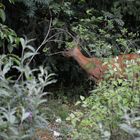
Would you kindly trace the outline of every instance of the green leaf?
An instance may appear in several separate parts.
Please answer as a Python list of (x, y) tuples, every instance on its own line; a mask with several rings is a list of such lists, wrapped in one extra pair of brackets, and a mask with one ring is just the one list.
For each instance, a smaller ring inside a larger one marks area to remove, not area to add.
[(12, 62), (11, 61), (5, 65), (4, 66), (3, 71), (3, 75), (5, 75), (10, 69), (12, 65)]
[(9, 0), (9, 2), (14, 4), (16, 0)]
[(82, 101), (86, 99), (85, 98), (84, 96), (80, 96), (80, 98)]
[(33, 52), (35, 52), (34, 46), (33, 48), (31, 45), (27, 45), (26, 48), (27, 48)]
[(14, 39), (12, 35), (8, 35), (11, 45), (14, 41)]
[(23, 50), (26, 48), (26, 44), (24, 39), (22, 38), (20, 38), (20, 40)]
[(9, 92), (4, 89), (0, 88), (0, 97), (10, 97), (10, 94), (8, 93)]
[(5, 6), (1, 3), (0, 2), (0, 7), (1, 9), (5, 9)]
[(22, 106), (22, 113), (21, 122), (22, 122), (30, 116), (30, 112), (25, 112), (25, 110)]
[(42, 100), (38, 101), (37, 106), (41, 105), (42, 104), (47, 102), (47, 100), (45, 99), (40, 99)]
[(27, 52), (24, 56), (22, 61), (24, 62), (25, 60), (33, 56), (34, 55), (39, 54), (37, 53)]
[(5, 13), (3, 9), (0, 9), (0, 17), (3, 23), (4, 21), (5, 23), (6, 17)]
[(75, 114), (71, 113), (70, 116), (70, 118), (73, 118), (71, 119), (75, 118)]
[(82, 101), (77, 101), (75, 104), (76, 106), (82, 103), (80, 102)]

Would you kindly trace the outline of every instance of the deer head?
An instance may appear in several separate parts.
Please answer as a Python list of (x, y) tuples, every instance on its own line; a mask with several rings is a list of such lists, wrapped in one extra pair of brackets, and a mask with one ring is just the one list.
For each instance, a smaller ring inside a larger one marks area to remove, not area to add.
[(63, 52), (63, 56), (68, 58), (73, 57), (74, 57), (80, 53), (81, 53), (81, 51), (79, 47), (74, 47), (76, 48), (67, 49)]

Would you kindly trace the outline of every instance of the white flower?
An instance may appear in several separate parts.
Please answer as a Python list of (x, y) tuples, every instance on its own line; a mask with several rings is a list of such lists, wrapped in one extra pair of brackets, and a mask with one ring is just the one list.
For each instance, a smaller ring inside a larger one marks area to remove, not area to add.
[(53, 131), (53, 134), (55, 137), (59, 137), (60, 135), (60, 133), (56, 131)]
[(115, 73), (117, 70), (116, 66), (114, 69)]
[(58, 123), (61, 123), (62, 122), (61, 118), (57, 118), (55, 121)]
[(113, 46), (109, 45), (106, 47), (110, 48)]
[(129, 64), (129, 62), (130, 61), (126, 60), (126, 64)]
[(138, 50), (137, 53), (140, 54), (140, 50)]
[(130, 61), (132, 62), (130, 63), (135, 64), (135, 61), (133, 60)]
[(119, 58), (117, 55), (114, 60), (116, 61), (114, 62), (117, 62)]

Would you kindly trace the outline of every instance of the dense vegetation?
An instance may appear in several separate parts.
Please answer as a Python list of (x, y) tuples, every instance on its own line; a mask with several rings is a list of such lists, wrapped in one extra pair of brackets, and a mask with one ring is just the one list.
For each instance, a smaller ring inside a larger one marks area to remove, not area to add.
[[(106, 61), (113, 56), (116, 56), (123, 53), (136, 53), (140, 48), (140, 0), (93, 0), (60, 0), (0, 0), (0, 140), (28, 140), (45, 139), (84, 140), (136, 140), (140, 139), (140, 76), (136, 79), (133, 77), (136, 72), (139, 76), (140, 66), (132, 61), (128, 63), (126, 71), (127, 79), (120, 78), (116, 79), (113, 75), (115, 71), (111, 68), (106, 74), (105, 78), (98, 86), (92, 81), (88, 80), (86, 73), (81, 70), (77, 63), (62, 56), (61, 52), (68, 48), (74, 47), (73, 40), (78, 40), (85, 56), (95, 56)], [(108, 80), (109, 76), (113, 77)]]

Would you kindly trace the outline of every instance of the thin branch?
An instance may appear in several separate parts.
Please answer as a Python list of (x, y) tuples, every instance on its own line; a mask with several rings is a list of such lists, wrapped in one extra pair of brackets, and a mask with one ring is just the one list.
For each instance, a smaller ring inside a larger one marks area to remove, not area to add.
[[(49, 28), (47, 33), (43, 41), (39, 46), (32, 57), (31, 58), (29, 62), (28, 61), (27, 66), (31, 63), (32, 60), (39, 50), (45, 43), (47, 39), (47, 38), (49, 35), (52, 23), (52, 16), (50, 19)], [(23, 72), (21, 72), (21, 73), (17, 79), (15, 83), (16, 84), (19, 80), (23, 74)]]
[(60, 28), (53, 28), (50, 30), (59, 30), (65, 32), (75, 40), (75, 36), (74, 36), (67, 30)]
[[(67, 30), (60, 28), (53, 28), (50, 30), (59, 30), (65, 32), (70, 36), (74, 39), (72, 40), (77, 40), (75, 36), (74, 36)], [(78, 42), (81, 47), (88, 55), (89, 56), (91, 57), (91, 54), (84, 48), (80, 42)]]
[(51, 27), (52, 21), (52, 17), (50, 20), (49, 27), (48, 31), (43, 41), (36, 50), (34, 55), (32, 56), (30, 60), (27, 64), (28, 65), (29, 65), (34, 57), (40, 49), (46, 42), (47, 38), (49, 35)]
[(52, 53), (47, 56), (52, 56), (57, 54), (61, 54), (65, 52), (64, 51), (60, 51), (58, 52)]
[[(51, 16), (50, 20), (49, 25), (49, 27), (46, 35), (44, 39), (40, 45), (39, 45), (34, 54), (31, 58), (27, 64), (27, 67), (29, 65), (35, 56), (37, 54), (38, 54), (39, 49), (40, 50), (42, 46), (46, 44), (47, 42), (52, 41), (53, 41), (53, 40), (50, 40), (53, 38), (57, 35), (61, 34), (59, 33), (64, 33), (64, 32), (68, 34), (69, 36), (73, 38), (73, 40), (76, 40), (76, 37), (72, 35), (69, 31), (61, 28), (51, 28), (52, 26), (52, 16)], [(54, 31), (52, 30), (59, 30), (60, 32), (55, 33), (55, 34), (48, 38), (48, 37), (50, 33), (50, 31)], [(59, 52), (58, 52), (50, 54), (48, 55), (50, 56), (63, 53), (65, 51), (61, 51)], [(23, 71), (19, 76), (15, 83), (16, 84), (19, 80), (21, 77), (23, 73)], [(82, 48), (82, 50), (83, 48), (90, 57), (90, 54), (84, 49), (80, 43), (79, 43)], [(55, 41), (59, 41), (60, 40), (55, 40), (54, 38), (54, 42)], [(66, 41), (62, 41), (60, 42), (64, 42)], [(49, 14), (51, 15), (51, 13)]]
[(66, 43), (66, 41), (55, 39), (53, 40), (49, 40), (49, 42), (59, 42)]

